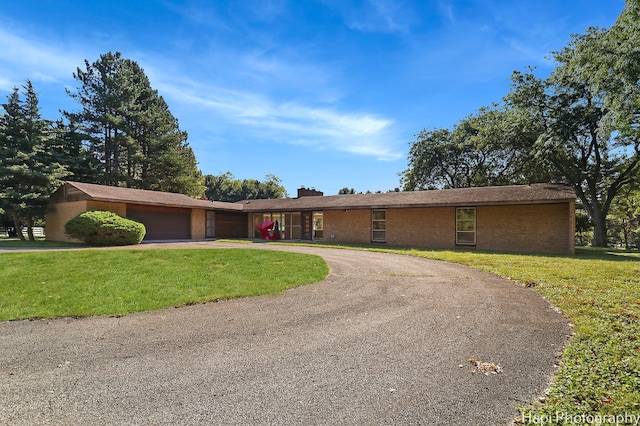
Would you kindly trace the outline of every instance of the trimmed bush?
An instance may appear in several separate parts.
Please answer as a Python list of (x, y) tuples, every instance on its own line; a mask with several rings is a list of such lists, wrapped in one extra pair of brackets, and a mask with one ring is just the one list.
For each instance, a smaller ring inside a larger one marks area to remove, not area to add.
[(143, 224), (129, 219), (124, 218), (114, 213), (107, 211), (88, 211), (80, 214), (68, 221), (65, 225), (65, 231), (70, 237), (78, 239), (88, 245), (97, 246), (128, 245), (139, 244), (146, 233), (146, 229)]

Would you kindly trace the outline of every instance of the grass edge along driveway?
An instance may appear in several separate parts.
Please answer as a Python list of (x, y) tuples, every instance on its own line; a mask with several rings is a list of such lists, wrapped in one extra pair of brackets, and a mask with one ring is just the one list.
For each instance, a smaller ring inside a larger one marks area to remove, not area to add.
[(585, 424), (625, 424), (640, 425), (640, 252), (603, 249), (577, 248), (574, 256), (534, 254), (521, 254), (460, 250), (439, 250), (322, 244), (327, 247), (388, 252), (451, 262), (465, 265), (504, 277), (515, 284), (532, 288), (562, 312), (573, 326), (574, 334), (568, 342), (559, 362), (559, 368), (551, 386), (539, 402), (518, 407), (522, 416), (516, 420), (516, 424)]
[(463, 264), (508, 278), (516, 284), (531, 287), (565, 315), (573, 326), (574, 332), (559, 362), (560, 366), (552, 385), (540, 403), (519, 407), (522, 416), (517, 420), (518, 424), (640, 424), (640, 253), (593, 249), (577, 249), (576, 256), (534, 255), (436, 250), (399, 250), (394, 252)]
[(33, 318), (72, 317), (99, 315), (122, 316), (130, 313), (225, 299), (280, 293), (288, 288), (320, 281), (328, 274), (329, 268), (321, 257), (304, 254), (248, 249), (157, 249), (143, 250), (133, 249), (99, 250), (84, 250), (1, 253), (0, 258), (3, 266), (0, 270), (0, 321)]
[[(574, 327), (575, 334), (570, 340), (559, 362), (560, 366), (552, 385), (542, 402), (520, 407), (522, 417), (517, 419), (518, 424), (597, 424), (633, 424), (640, 416), (640, 314), (640, 253), (608, 250), (578, 249), (575, 256), (532, 255), (440, 250), (397, 250), (378, 248), (378, 250), (458, 263), (494, 273), (512, 280), (515, 285), (526, 285), (545, 297), (565, 314)], [(0, 310), (4, 301), (5, 279), (0, 281)], [(327, 274), (326, 265), (319, 261), (320, 281)], [(0, 255), (3, 265), (9, 265), (11, 252)], [(333, 248), (372, 249), (368, 248), (326, 245)], [(28, 275), (22, 275), (21, 282), (27, 282)], [(207, 258), (211, 263), (210, 268), (216, 268), (216, 263)], [(264, 268), (256, 274), (268, 274)], [(44, 293), (47, 298), (60, 296)], [(115, 263), (102, 268), (116, 268)], [(39, 283), (45, 293), (46, 283)], [(38, 283), (32, 281), (32, 286), (38, 287)], [(217, 267), (222, 268), (223, 263), (219, 262)], [(162, 263), (161, 257), (154, 262)], [(191, 303), (200, 301), (196, 297)], [(153, 250), (139, 250), (146, 253)], [(82, 264), (83, 271), (88, 265)], [(173, 250), (180, 253), (183, 249)]]

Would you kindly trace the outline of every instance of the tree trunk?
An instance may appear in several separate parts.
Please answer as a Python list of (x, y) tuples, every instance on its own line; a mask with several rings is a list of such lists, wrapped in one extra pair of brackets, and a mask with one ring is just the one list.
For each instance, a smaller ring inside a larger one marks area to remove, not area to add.
[(120, 150), (119, 144), (120, 145), (119, 139), (118, 128), (115, 126), (112, 141), (113, 153), (113, 165), (112, 163), (114, 186), (120, 186)]
[(24, 241), (26, 239), (25, 238), (22, 232), (22, 227), (19, 216), (17, 213), (13, 213), (13, 218), (15, 230), (17, 235), (20, 240)]
[(33, 219), (30, 215), (27, 219), (27, 232), (29, 241), (35, 241), (35, 239), (33, 229)]
[(594, 222), (594, 236), (592, 246), (595, 247), (607, 247), (607, 232), (606, 217), (600, 209), (595, 208), (593, 213), (594, 213), (592, 218)]

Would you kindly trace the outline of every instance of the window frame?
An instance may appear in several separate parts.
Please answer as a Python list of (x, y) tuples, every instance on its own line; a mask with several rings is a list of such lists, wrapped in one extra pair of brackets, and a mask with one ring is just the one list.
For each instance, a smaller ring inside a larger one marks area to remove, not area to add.
[[(455, 211), (455, 241), (456, 245), (465, 246), (475, 246), (477, 243), (477, 211), (476, 207), (468, 207), (457, 207)], [(471, 219), (466, 218), (460, 219), (459, 214), (461, 210), (468, 210), (473, 211), (473, 218)], [(472, 242), (467, 239), (462, 239), (460, 234), (469, 235), (473, 235)], [(466, 229), (470, 223), (473, 230)], [(462, 227), (461, 224), (466, 224), (467, 226)]]
[(311, 228), (312, 236), (312, 240), (324, 240), (323, 232), (324, 233), (324, 211), (313, 211), (311, 215), (312, 225), (311, 223), (312, 229)]
[[(387, 209), (371, 209), (371, 241), (375, 243), (387, 243)], [(375, 217), (377, 212), (382, 212), (384, 215), (384, 219), (376, 219)], [(376, 236), (375, 234), (382, 235), (382, 238)], [(380, 226), (381, 224), (384, 226), (381, 228), (377, 227), (376, 225)]]
[(216, 215), (215, 210), (205, 210), (205, 238), (215, 238), (216, 234)]

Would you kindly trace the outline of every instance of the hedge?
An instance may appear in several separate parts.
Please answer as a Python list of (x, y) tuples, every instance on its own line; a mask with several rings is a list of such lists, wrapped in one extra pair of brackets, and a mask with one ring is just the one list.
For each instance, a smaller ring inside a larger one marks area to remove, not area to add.
[(99, 246), (126, 245), (140, 244), (146, 233), (146, 229), (144, 225), (136, 221), (124, 218), (114, 213), (107, 211), (89, 211), (80, 214), (68, 221), (65, 225), (65, 232), (71, 237), (83, 241), (86, 245)]

